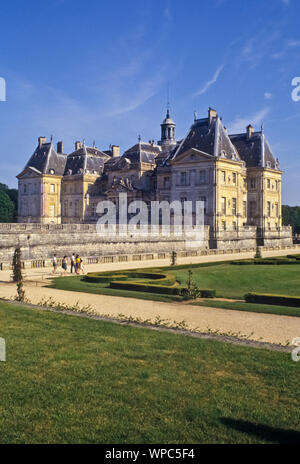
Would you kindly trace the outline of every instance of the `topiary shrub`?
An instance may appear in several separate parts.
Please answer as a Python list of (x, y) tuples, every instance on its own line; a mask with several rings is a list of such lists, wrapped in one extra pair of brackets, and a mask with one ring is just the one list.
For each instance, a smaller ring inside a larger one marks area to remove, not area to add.
[(257, 246), (256, 248), (256, 252), (254, 258), (256, 259), (260, 259), (262, 258), (261, 247)]

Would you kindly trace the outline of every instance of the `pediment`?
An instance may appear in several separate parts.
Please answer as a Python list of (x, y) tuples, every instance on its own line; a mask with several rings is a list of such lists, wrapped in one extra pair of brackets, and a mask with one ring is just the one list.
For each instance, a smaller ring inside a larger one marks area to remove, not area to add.
[(184, 163), (195, 163), (203, 161), (207, 161), (215, 158), (211, 155), (202, 151), (198, 150), (194, 148), (191, 148), (181, 154), (177, 157), (171, 161), (171, 164)]
[(27, 167), (16, 177), (19, 179), (23, 179), (37, 177), (41, 177), (42, 173), (33, 167)]

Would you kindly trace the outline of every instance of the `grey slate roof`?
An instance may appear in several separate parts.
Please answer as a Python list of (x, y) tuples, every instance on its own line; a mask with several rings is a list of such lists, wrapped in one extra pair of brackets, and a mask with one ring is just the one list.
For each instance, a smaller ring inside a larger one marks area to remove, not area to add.
[(86, 173), (95, 174), (93, 173), (101, 174), (103, 170), (104, 162), (109, 159), (109, 156), (101, 151), (94, 147), (90, 147), (82, 146), (77, 150), (67, 156), (67, 160), (65, 168), (64, 175), (69, 175), (88, 174)]
[(238, 161), (240, 160), (239, 154), (231, 141), (219, 117), (214, 117), (210, 123), (208, 118), (200, 119), (196, 120), (190, 129), (186, 137), (176, 151), (174, 157), (177, 157), (192, 148), (194, 148), (213, 156), (222, 156), (228, 159), (234, 159)]
[(66, 155), (57, 153), (52, 143), (44, 143), (41, 147), (38, 146), (26, 165), (25, 169), (26, 168), (30, 167), (35, 169), (38, 173), (43, 174), (49, 174), (53, 173), (54, 175), (63, 176), (67, 159)]
[(133, 163), (149, 163), (154, 164), (156, 156), (161, 152), (161, 148), (159, 146), (150, 144), (148, 143), (142, 142), (137, 144), (136, 144), (128, 150), (124, 152), (123, 156), (130, 160)]
[(262, 160), (264, 157), (264, 166), (269, 167), (273, 169), (279, 169), (279, 163), (275, 158), (265, 137), (261, 131), (259, 132), (255, 132), (248, 138), (246, 133), (240, 134), (230, 135), (230, 139), (237, 149), (241, 157), (245, 162), (247, 167), (258, 167), (262, 166)]

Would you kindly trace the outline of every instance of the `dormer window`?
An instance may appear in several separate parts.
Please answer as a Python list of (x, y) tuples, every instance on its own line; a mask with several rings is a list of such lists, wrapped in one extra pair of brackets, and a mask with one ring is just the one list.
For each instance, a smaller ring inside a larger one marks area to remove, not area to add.
[(54, 169), (50, 169), (50, 174), (54, 175), (55, 173)]

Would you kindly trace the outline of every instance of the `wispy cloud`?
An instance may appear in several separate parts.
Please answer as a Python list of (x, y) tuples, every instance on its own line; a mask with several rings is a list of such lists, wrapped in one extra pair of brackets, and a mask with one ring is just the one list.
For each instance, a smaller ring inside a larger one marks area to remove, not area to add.
[(300, 42), (299, 40), (291, 39), (293, 40), (289, 40), (283, 48), (279, 51), (272, 54), (271, 57), (274, 59), (279, 59), (284, 57), (290, 50), (295, 48), (300, 47)]
[(240, 54), (240, 62), (247, 61), (251, 69), (253, 69), (267, 57), (272, 55), (273, 50), (272, 49), (277, 42), (281, 44), (282, 38), (282, 33), (277, 24), (275, 31), (274, 24), (270, 23), (270, 25), (267, 25), (250, 38), (248, 38), (246, 42), (242, 48)]
[(253, 126), (261, 124), (266, 116), (268, 115), (270, 111), (270, 107), (267, 107), (249, 116), (244, 117), (238, 116), (228, 125), (228, 129), (230, 133), (239, 133), (244, 132), (246, 127), (249, 123), (253, 125)]
[(288, 6), (290, 4), (290, 0), (281, 0), (282, 3), (286, 6)]
[(224, 67), (224, 65), (220, 65), (215, 72), (212, 78), (208, 81), (205, 84), (200, 90), (196, 91), (193, 95), (194, 97), (199, 96), (207, 92), (210, 87), (215, 83), (217, 82), (218, 78)]
[(272, 93), (270, 92), (265, 92), (264, 94), (264, 98), (267, 99), (271, 99), (272, 97)]

